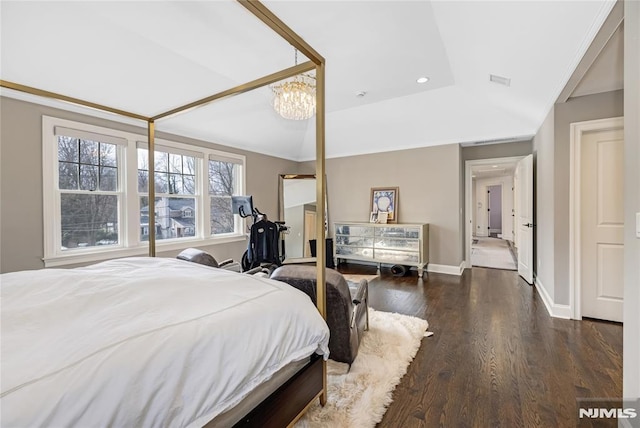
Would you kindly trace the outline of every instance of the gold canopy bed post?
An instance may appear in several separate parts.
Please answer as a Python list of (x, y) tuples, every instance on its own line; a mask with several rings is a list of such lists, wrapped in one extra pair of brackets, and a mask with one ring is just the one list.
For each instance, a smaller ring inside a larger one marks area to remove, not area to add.
[[(314, 69), (316, 73), (316, 177), (325, 177), (325, 59), (273, 13), (257, 0), (236, 0), (240, 4), (288, 42), (310, 60), (294, 66), (176, 108), (152, 117), (148, 117), (99, 104), (7, 81), (0, 80), (0, 86), (10, 89), (35, 95), (60, 100), (66, 102), (112, 113), (146, 122), (148, 142), (148, 164), (150, 181), (148, 187), (149, 257), (156, 257), (155, 198), (155, 187), (152, 182), (155, 172), (155, 154), (154, 150), (155, 134), (155, 125), (157, 120), (169, 117), (224, 98), (244, 93)], [(320, 210), (316, 223), (317, 249), (317, 307), (322, 317), (326, 320), (326, 292), (325, 271), (326, 259), (325, 222), (326, 214), (324, 210)], [(317, 396), (323, 406), (326, 402), (326, 381), (327, 377), (326, 361), (323, 361), (322, 372), (322, 390)], [(316, 200), (326, 200), (326, 184), (324, 179), (316, 180)], [(296, 421), (307, 409), (311, 404), (310, 402), (292, 423)]]
[(149, 257), (156, 257), (156, 238), (155, 215), (155, 122), (152, 118), (147, 121), (148, 143), (148, 173), (150, 178), (148, 181), (148, 206), (149, 238)]

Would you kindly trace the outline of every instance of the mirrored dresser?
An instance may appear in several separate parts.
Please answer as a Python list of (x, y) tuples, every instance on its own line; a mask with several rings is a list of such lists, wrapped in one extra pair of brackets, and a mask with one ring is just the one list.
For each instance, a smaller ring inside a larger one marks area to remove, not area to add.
[(342, 260), (349, 260), (371, 262), (377, 263), (379, 269), (382, 264), (410, 266), (415, 266), (418, 270), (418, 275), (422, 277), (429, 258), (429, 224), (385, 224), (340, 222), (334, 224), (335, 238), (335, 256), (337, 264)]

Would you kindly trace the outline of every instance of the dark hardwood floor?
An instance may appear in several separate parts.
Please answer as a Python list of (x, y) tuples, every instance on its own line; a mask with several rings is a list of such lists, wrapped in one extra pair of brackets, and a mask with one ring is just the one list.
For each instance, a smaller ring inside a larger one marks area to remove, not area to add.
[[(370, 306), (378, 310), (402, 313), (426, 319), (435, 335), (423, 339), (421, 347), (393, 396), (394, 400), (378, 427), (572, 427), (578, 424), (576, 398), (619, 398), (622, 394), (622, 325), (591, 320), (575, 321), (551, 318), (535, 288), (523, 281), (515, 272), (474, 267), (461, 277), (431, 273), (422, 281), (414, 271), (412, 276), (397, 279), (383, 269), (381, 277), (370, 283)], [(375, 274), (375, 268), (351, 264), (338, 267), (341, 272)]]

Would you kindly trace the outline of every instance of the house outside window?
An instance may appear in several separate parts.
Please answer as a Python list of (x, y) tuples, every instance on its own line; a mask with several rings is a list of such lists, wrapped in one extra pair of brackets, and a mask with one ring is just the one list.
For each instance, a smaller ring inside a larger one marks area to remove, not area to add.
[[(196, 186), (197, 182), (197, 169), (203, 156), (200, 152), (188, 152), (165, 146), (157, 146), (154, 153), (155, 183), (155, 221), (156, 239), (161, 240), (194, 237), (197, 232), (197, 218), (194, 214), (198, 194)], [(148, 160), (148, 152), (146, 144), (139, 142), (137, 146), (138, 182), (138, 192), (140, 192), (140, 222), (149, 224), (149, 204), (148, 189), (149, 183)], [(142, 241), (148, 240), (148, 234), (140, 237)], [(187, 227), (190, 232), (186, 232)]]
[(245, 156), (160, 139), (156, 139), (154, 163), (155, 200), (149, 205), (148, 190), (149, 181), (147, 148), (142, 135), (43, 116), (43, 180), (44, 190), (45, 266), (57, 266), (72, 263), (95, 261), (109, 258), (146, 254), (149, 236), (149, 210), (151, 205), (155, 213), (155, 229), (158, 251), (175, 250), (197, 245), (208, 245), (245, 239), (244, 221), (231, 212), (231, 195), (244, 194)]

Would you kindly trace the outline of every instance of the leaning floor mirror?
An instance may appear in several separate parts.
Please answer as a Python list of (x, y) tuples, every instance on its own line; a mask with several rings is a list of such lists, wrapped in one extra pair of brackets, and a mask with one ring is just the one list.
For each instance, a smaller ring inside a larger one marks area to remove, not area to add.
[[(317, 213), (316, 188), (316, 175), (281, 174), (279, 182), (279, 217), (288, 228), (288, 233), (284, 234), (285, 246), (285, 263), (289, 262), (312, 261), (315, 256), (315, 249), (312, 244), (316, 239), (316, 219)], [(326, 200), (323, 208), (325, 212), (325, 233), (328, 222)]]

